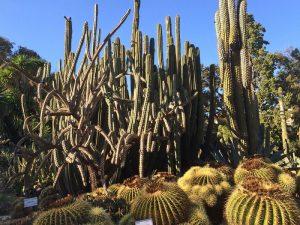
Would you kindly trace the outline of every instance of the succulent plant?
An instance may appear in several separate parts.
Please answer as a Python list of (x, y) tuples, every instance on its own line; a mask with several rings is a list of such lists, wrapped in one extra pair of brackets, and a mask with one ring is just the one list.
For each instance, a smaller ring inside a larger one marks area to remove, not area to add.
[(117, 193), (117, 196), (126, 200), (126, 202), (131, 203), (140, 193), (143, 186), (148, 180), (143, 178), (137, 177), (139, 176), (134, 176), (134, 177), (127, 179), (123, 182), (123, 184), (119, 189)]
[(240, 183), (244, 179), (250, 176), (254, 176), (257, 177), (273, 182), (277, 182), (278, 175), (283, 171), (280, 170), (274, 165), (267, 162), (263, 160), (258, 158), (253, 158), (255, 159), (250, 159), (246, 160), (239, 165), (235, 171), (234, 178), (234, 180), (236, 184)]
[(203, 203), (197, 203), (199, 204), (195, 205), (191, 208), (187, 222), (191, 225), (211, 225), (210, 219), (209, 218), (205, 209), (205, 207)]
[(226, 204), (225, 214), (226, 220), (228, 224), (243, 225), (250, 225), (271, 224), (282, 225), (286, 224), (293, 225), (300, 224), (299, 212), (299, 208), (293, 197), (282, 190), (281, 185), (256, 177), (249, 177), (242, 181), (240, 185), (239, 184), (230, 196)]
[(39, 206), (40, 208), (44, 208), (49, 207), (47, 206), (61, 197), (57, 192), (53, 186), (48, 186), (43, 189), (42, 190), (39, 196)]
[(121, 225), (135, 225), (135, 220), (133, 216), (131, 216), (133, 215), (129, 213), (122, 217), (118, 224)]
[(178, 224), (185, 221), (188, 216), (188, 211), (190, 207), (190, 202), (187, 195), (177, 184), (159, 181), (153, 181), (153, 182), (146, 184), (141, 193), (133, 202), (131, 208), (131, 213), (137, 221), (138, 220), (152, 218), (154, 225), (161, 225)]
[(119, 219), (129, 212), (129, 206), (125, 199), (119, 198), (110, 191), (102, 188), (98, 188), (97, 190), (91, 193), (84, 194), (81, 198), (81, 199), (89, 202), (95, 207), (100, 207), (104, 209), (110, 216), (114, 222), (118, 221)]
[(278, 183), (284, 191), (285, 191), (293, 195), (295, 193), (296, 193), (297, 188), (296, 183), (296, 179), (288, 173), (282, 172), (284, 173), (279, 174), (278, 177)]
[(118, 190), (121, 188), (121, 184), (117, 183), (119, 184), (113, 184), (108, 187), (107, 191), (111, 193), (113, 195), (117, 195)]
[(226, 164), (213, 161), (211, 162), (210, 162), (205, 166), (208, 167), (214, 168), (216, 169), (221, 173), (225, 180), (230, 181), (228, 182), (233, 182), (234, 170), (233, 168)]
[(33, 225), (78, 225), (84, 223), (88, 221), (87, 218), (88, 213), (91, 208), (91, 206), (88, 202), (80, 200), (77, 201), (67, 206), (66, 206), (58, 208), (54, 208), (39, 214), (33, 223)]
[(112, 225), (114, 224), (111, 219), (109, 215), (103, 208), (98, 207), (94, 207), (90, 209), (89, 214), (89, 221), (94, 224), (101, 225)]
[(178, 180), (178, 185), (187, 193), (192, 202), (197, 204), (199, 201), (203, 200), (208, 206), (213, 207), (218, 203), (218, 197), (222, 197), (228, 193), (231, 189), (231, 185), (221, 173), (217, 170), (213, 168), (207, 167), (193, 167), (185, 173), (183, 177)]
[(152, 180), (159, 180), (157, 179), (167, 182), (175, 182), (177, 181), (177, 177), (174, 175), (168, 172), (159, 172), (155, 174), (152, 178)]
[(21, 198), (17, 198), (14, 202), (13, 200), (12, 206), (12, 210), (10, 214), (10, 215), (13, 219), (18, 218), (24, 217), (25, 216), (29, 214), (31, 210), (30, 208), (24, 208), (24, 197), (19, 197)]
[(297, 193), (299, 196), (300, 192), (300, 171), (298, 171), (296, 175), (296, 185)]

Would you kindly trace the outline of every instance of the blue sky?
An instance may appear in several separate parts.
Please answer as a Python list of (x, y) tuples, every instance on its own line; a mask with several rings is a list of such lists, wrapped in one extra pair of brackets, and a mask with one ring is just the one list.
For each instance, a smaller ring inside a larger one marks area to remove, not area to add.
[[(19, 45), (25, 46), (36, 51), (45, 59), (51, 62), (55, 68), (59, 59), (63, 57), (64, 31), (64, 20), (63, 16), (71, 16), (73, 23), (73, 49), (76, 49), (82, 29), (83, 23), (87, 20), (91, 28), (93, 19), (93, 9), (94, 3), (99, 3), (99, 23), (102, 29), (102, 37), (109, 32), (118, 22), (127, 9), (133, 7), (133, 0), (28, 0), (0, 0), (1, 5), (0, 24), (0, 35)], [(188, 40), (200, 47), (201, 51), (202, 63), (206, 65), (218, 62), (216, 49), (216, 41), (214, 25), (214, 14), (217, 9), (218, 0), (142, 0), (141, 11), (141, 22), (140, 26), (143, 34), (147, 34), (151, 37), (156, 37), (156, 25), (159, 23), (165, 24), (165, 16), (170, 15), (173, 20), (178, 13), (181, 17), (181, 30), (182, 40)], [(266, 38), (270, 43), (268, 51), (282, 51), (291, 46), (300, 47), (300, 0), (294, 0), (286, 1), (278, 0), (248, 0), (248, 12), (254, 14), (256, 20), (262, 23), (267, 28)], [(123, 41), (128, 46), (130, 39), (132, 14), (117, 34)]]

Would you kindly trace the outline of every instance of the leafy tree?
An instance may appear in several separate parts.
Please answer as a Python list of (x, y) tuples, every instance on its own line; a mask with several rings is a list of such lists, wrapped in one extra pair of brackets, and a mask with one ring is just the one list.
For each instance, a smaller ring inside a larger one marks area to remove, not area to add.
[[(5, 65), (2, 60), (2, 65), (0, 69), (0, 87), (2, 87), (2, 102), (0, 102), (1, 106), (0, 128), (0, 132), (3, 138), (8, 138), (14, 142), (18, 141), (22, 135), (23, 131), (22, 130), (23, 119), (20, 101), (21, 94), (25, 94), (26, 98), (26, 102), (30, 113), (34, 113), (35, 109), (35, 105), (33, 99), (33, 90), (28, 84), (23, 76), (14, 68), (8, 65)], [(19, 47), (14, 53), (12, 50), (14, 44), (3, 38), (0, 38), (1, 59), (8, 61), (16, 65), (23, 70), (31, 74), (35, 74), (40, 66), (42, 66), (44, 62), (38, 54), (32, 50), (28, 49), (24, 47)]]

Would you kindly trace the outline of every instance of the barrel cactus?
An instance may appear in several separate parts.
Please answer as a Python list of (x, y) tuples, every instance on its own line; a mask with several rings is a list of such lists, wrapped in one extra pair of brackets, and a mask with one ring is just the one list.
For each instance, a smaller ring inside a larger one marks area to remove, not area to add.
[(111, 219), (109, 215), (103, 208), (98, 207), (94, 207), (90, 209), (89, 214), (89, 221), (94, 224), (101, 225), (112, 225), (114, 224)]
[(43, 189), (42, 190), (39, 196), (39, 207), (42, 208), (47, 208), (49, 205), (50, 204), (54, 202), (58, 199), (60, 198), (60, 196), (57, 192), (53, 186), (48, 186)]
[(278, 183), (281, 187), (282, 189), (288, 193), (293, 194), (296, 192), (296, 181), (294, 177), (288, 173), (280, 173), (278, 177)]
[(240, 183), (230, 196), (226, 204), (225, 213), (226, 220), (228, 224), (241, 225), (261, 225), (266, 224), (287, 225), (285, 224), (293, 225), (300, 224), (299, 215), (299, 209), (296, 202), (291, 196), (281, 189), (281, 185), (256, 177), (249, 177)]
[(191, 208), (190, 214), (189, 212), (188, 224), (193, 225), (211, 225), (211, 223), (208, 216), (204, 206), (204, 204), (200, 204), (202, 203), (195, 205)]
[(259, 158), (253, 158), (255, 159), (250, 159), (243, 162), (238, 166), (235, 172), (234, 176), (234, 180), (236, 184), (240, 183), (244, 179), (250, 176), (258, 177), (269, 181), (276, 182), (277, 182), (278, 175), (283, 171), (280, 170), (274, 165), (267, 162)]
[(296, 176), (296, 188), (297, 186), (296, 190), (297, 188), (297, 193), (300, 194), (300, 172), (299, 170)]
[(177, 177), (174, 175), (168, 172), (159, 172), (155, 174), (152, 178), (152, 180), (159, 180), (157, 179), (167, 182), (175, 182), (177, 181)]
[(126, 215), (122, 217), (118, 224), (119, 225), (135, 225), (135, 220), (133, 216), (131, 215), (133, 214), (126, 214)]
[(33, 223), (33, 225), (78, 225), (87, 222), (87, 217), (88, 213), (91, 208), (90, 204), (88, 202), (79, 200), (67, 206), (58, 208), (54, 208), (44, 212), (40, 213)]
[(224, 178), (226, 180), (232, 183), (233, 182), (234, 170), (230, 166), (226, 164), (213, 161), (211, 162), (210, 162), (205, 166), (208, 167), (209, 167), (217, 169), (221, 174)]
[(187, 195), (176, 183), (172, 183), (159, 181), (154, 181), (147, 184), (143, 189), (140, 195), (133, 201), (131, 209), (131, 213), (137, 221), (138, 220), (152, 218), (154, 225), (163, 225), (178, 224), (187, 220), (188, 215), (188, 211), (190, 207), (190, 202)]
[(117, 183), (119, 184), (114, 184), (109, 186), (108, 188), (108, 192), (109, 192), (113, 195), (117, 195), (118, 191), (121, 187), (121, 184)]
[(122, 186), (119, 189), (117, 193), (117, 196), (126, 200), (126, 202), (131, 203), (140, 193), (143, 186), (147, 181), (147, 179), (141, 178), (137, 176), (132, 177), (124, 181)]
[(217, 170), (213, 168), (207, 167), (193, 167), (185, 173), (183, 177), (178, 180), (178, 184), (189, 196), (192, 202), (197, 203), (203, 200), (207, 205), (211, 207), (215, 206), (218, 202), (218, 198), (228, 193), (231, 189), (231, 185), (221, 173)]

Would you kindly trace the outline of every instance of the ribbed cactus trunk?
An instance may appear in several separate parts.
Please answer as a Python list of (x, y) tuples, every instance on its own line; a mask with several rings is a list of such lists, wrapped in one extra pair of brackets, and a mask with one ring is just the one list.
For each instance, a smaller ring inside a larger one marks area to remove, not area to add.
[(282, 142), (285, 155), (289, 153), (289, 140), (287, 128), (286, 117), (284, 103), (283, 96), (283, 92), (281, 86), (278, 90), (278, 97), (280, 113), (281, 124)]
[(226, 110), (230, 128), (232, 135), (232, 141), (235, 148), (239, 150), (240, 159), (241, 158), (247, 155), (252, 155), (257, 152), (259, 137), (259, 121), (257, 101), (252, 83), (252, 67), (250, 54), (247, 41), (246, 12), (246, 0), (240, 0), (237, 5), (235, 0), (219, 0), (219, 9), (216, 14), (215, 19), (218, 43), (218, 50), (220, 62), (220, 73), (222, 85), (224, 92), (224, 105)]
[(215, 79), (215, 65), (211, 65), (210, 67), (209, 74), (209, 81), (210, 97), (210, 101), (209, 99), (210, 105), (209, 103), (210, 107), (209, 114), (208, 123), (206, 131), (205, 142), (206, 149), (208, 148), (209, 150), (209, 146), (212, 142), (213, 138), (212, 134), (214, 126), (215, 110), (216, 112), (215, 95), (216, 90)]

